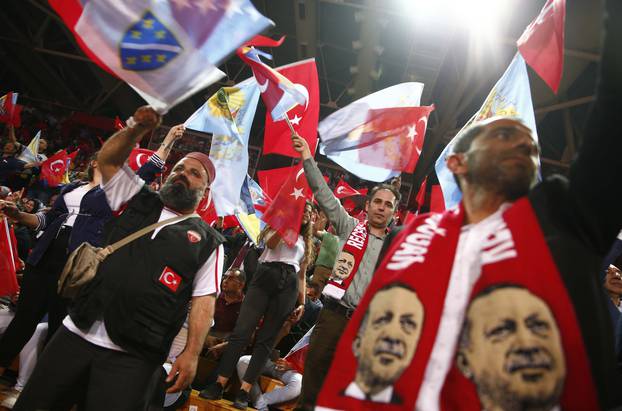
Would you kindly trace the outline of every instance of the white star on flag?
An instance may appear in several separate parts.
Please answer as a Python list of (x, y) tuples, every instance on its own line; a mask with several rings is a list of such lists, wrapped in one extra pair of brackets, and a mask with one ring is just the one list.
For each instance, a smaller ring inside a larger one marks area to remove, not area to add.
[(301, 122), (302, 117), (300, 117), (296, 114), (292, 119), (290, 119), (291, 124), (295, 125), (299, 125), (300, 120)]
[(416, 125), (411, 125), (413, 126), (408, 126), (408, 131), (407, 138), (408, 138), (412, 141), (410, 142), (414, 142), (414, 139), (417, 133), (416, 132)]
[(303, 190), (304, 189), (300, 188), (301, 189), (294, 187), (294, 191), (290, 194), (290, 196), (294, 196), (297, 201), (299, 198), (304, 196), (303, 194)]

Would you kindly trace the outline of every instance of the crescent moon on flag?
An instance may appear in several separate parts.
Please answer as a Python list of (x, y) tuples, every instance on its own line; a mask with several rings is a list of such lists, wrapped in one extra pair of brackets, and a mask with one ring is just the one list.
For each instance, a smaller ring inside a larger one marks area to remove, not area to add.
[(264, 83), (262, 84), (258, 81), (257, 80), (258, 87), (261, 93), (263, 93), (267, 90), (268, 86), (268, 79), (266, 78)]
[(302, 167), (297, 174), (295, 180), (296, 182), (300, 176), (301, 175), (304, 173), (304, 169)]
[[(425, 137), (425, 133), (427, 128), (428, 117), (426, 116), (424, 116), (418, 120), (417, 124), (422, 121), (424, 122), (424, 125), (422, 139)], [(420, 150), (415, 143), (415, 148), (418, 154), (420, 155), (422, 151), (422, 146)]]
[(339, 186), (336, 191), (337, 191), (337, 194), (341, 194), (345, 191), (345, 187), (341, 186)]
[(309, 101), (309, 94), (308, 90), (304, 85), (297, 83), (295, 83), (294, 86), (295, 89), (305, 96), (305, 104), (304, 111), (306, 111), (308, 107)]
[(139, 168), (143, 166), (143, 161), (141, 161), (141, 157), (147, 155), (144, 153), (138, 153), (136, 157), (136, 163), (138, 167)]
[(58, 159), (50, 163), (49, 167), (52, 171), (56, 172), (60, 171), (60, 168), (56, 168), (54, 167), (57, 163), (61, 165), (60, 166), (61, 168), (64, 164), (64, 162), (62, 159)]

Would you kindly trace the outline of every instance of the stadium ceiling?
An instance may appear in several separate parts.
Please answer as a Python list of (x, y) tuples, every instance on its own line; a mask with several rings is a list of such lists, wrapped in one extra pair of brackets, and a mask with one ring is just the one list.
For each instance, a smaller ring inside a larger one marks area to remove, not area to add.
[[(405, 0), (252, 0), (258, 10), (277, 24), (268, 34), (274, 38), (285, 34), (286, 40), (281, 47), (267, 50), (274, 55), (273, 65), (279, 66), (310, 57), (316, 57), (320, 82), (321, 118), (356, 99), (383, 88), (405, 81), (419, 81), (425, 84), (422, 104), (435, 104), (436, 108), (431, 117), (422, 157), (413, 176), (406, 178), (417, 185), (432, 169), (433, 163), (444, 146), (458, 130), (480, 107), (491, 88), (500, 77), (516, 52), (515, 42), (529, 22), (535, 18), (545, 1), (514, 1), (510, 18), (484, 41), (474, 41), (467, 30), (448, 23), (442, 16), (426, 21), (419, 17), (416, 5), (403, 10)], [(102, 70), (87, 58), (77, 45), (72, 35), (45, 0), (5, 0), (0, 18), (0, 54), (4, 63), (0, 69), (1, 91), (14, 90), (20, 92), (21, 103), (53, 110), (72, 110), (113, 117), (127, 118), (143, 101), (129, 86)], [(559, 92), (556, 96), (533, 71), (528, 69), (543, 155), (543, 173), (566, 172), (582, 137), (583, 124), (593, 100), (600, 46), (601, 6), (598, 2), (567, 0), (564, 74)], [(171, 125), (183, 121), (219, 87), (233, 84), (250, 76), (250, 70), (235, 56), (231, 56), (221, 67), (228, 77), (177, 106), (166, 115), (165, 123)], [(256, 120), (250, 143), (260, 146), (264, 128)], [(264, 111), (258, 109), (257, 118), (262, 118)], [(408, 0), (423, 3), (430, 0)]]

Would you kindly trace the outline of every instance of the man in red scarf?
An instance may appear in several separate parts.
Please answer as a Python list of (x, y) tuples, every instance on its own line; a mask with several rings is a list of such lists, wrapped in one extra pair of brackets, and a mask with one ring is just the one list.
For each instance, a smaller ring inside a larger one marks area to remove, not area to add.
[[(614, 354), (611, 324), (599, 276), (600, 266), (622, 226), (622, 216), (618, 205), (622, 200), (622, 168), (618, 167), (622, 146), (618, 121), (622, 108), (622, 82), (619, 75), (622, 62), (622, 2), (607, 1), (607, 37), (603, 48), (597, 97), (585, 133), (584, 144), (567, 177), (553, 176), (537, 183), (539, 149), (529, 128), (513, 118), (496, 117), (473, 125), (457, 138), (446, 160), (462, 191), (462, 201), (458, 208), (417, 217), (386, 243), (386, 253), (340, 340), (331, 367), (318, 399), (317, 409), (395, 410), (380, 398), (342, 395), (357, 373), (357, 357), (353, 351), (361, 324), (367, 321), (364, 313), (374, 305), (375, 297), (392, 284), (401, 283), (417, 293), (424, 310), (414, 355), (392, 386), (391, 398), (400, 397), (403, 409), (438, 410), (557, 410), (616, 409), (622, 405), (619, 372)], [(378, 375), (386, 374), (397, 362), (381, 350), (369, 351)], [(402, 303), (397, 299), (390, 299), (385, 312), (395, 312)]]

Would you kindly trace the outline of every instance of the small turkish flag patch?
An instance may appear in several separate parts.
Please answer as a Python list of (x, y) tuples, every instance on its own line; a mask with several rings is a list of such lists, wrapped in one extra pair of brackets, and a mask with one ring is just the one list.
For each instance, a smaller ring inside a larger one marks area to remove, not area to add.
[(172, 292), (176, 292), (180, 284), (181, 284), (182, 278), (170, 268), (167, 265), (164, 269), (158, 281), (171, 290)]
[(188, 240), (192, 243), (196, 243), (200, 241), (201, 239), (201, 238), (200, 234), (195, 231), (191, 230), (188, 230), (187, 233)]

